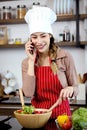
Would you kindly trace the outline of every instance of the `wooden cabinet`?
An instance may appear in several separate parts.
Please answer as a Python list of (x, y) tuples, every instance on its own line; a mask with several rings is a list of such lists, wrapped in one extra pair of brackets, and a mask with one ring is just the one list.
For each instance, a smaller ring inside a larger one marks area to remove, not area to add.
[[(75, 21), (76, 23), (76, 41), (74, 42), (59, 42), (58, 45), (61, 46), (66, 46), (64, 47), (70, 46), (79, 47), (83, 47), (86, 43), (87, 45), (87, 41), (81, 41), (80, 43), (79, 32), (79, 24), (80, 20), (83, 20), (87, 18), (87, 14), (79, 14), (79, 0), (75, 0), (76, 4), (75, 2), (76, 6), (76, 14), (72, 15), (74, 14), (71, 15), (57, 16), (58, 20), (57, 18), (57, 22), (69, 21), (67, 22), (71, 21)], [(0, 20), (0, 25), (5, 25), (20, 24), (26, 24), (24, 20), (25, 19), (12, 19), (8, 20)], [(12, 45), (7, 44), (5, 45), (0, 45), (0, 48), (20, 48), (24, 47), (24, 43), (23, 45), (14, 45), (16, 44)], [(0, 0), (1, 2), (5, 1), (9, 1), (7, 0)], [(15, 1), (13, 0), (8, 0), (11, 1)]]

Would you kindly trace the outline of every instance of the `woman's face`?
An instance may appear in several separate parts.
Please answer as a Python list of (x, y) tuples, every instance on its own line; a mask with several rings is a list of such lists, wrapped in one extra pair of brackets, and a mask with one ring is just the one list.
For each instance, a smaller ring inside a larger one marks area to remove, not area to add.
[(52, 36), (48, 33), (44, 33), (36, 32), (38, 33), (33, 33), (31, 36), (32, 43), (36, 46), (35, 47), (38, 51), (39, 52), (43, 53), (49, 51), (50, 41), (50, 37)]

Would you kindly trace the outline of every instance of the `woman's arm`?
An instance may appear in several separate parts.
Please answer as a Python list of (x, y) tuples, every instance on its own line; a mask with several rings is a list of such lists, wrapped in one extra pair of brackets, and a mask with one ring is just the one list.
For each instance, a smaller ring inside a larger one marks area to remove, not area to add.
[(77, 74), (74, 62), (72, 55), (68, 52), (62, 49), (59, 49), (58, 53), (59, 59), (58, 57), (57, 63), (59, 68), (58, 75), (60, 81), (63, 87), (63, 88), (60, 93), (60, 97), (64, 98), (62, 99), (66, 99), (66, 97), (68, 97), (77, 96), (78, 92), (78, 85)]
[(69, 87), (72, 87), (73, 89), (73, 96), (77, 96), (78, 92), (78, 79), (77, 81), (78, 77), (77, 79), (77, 74), (74, 61), (72, 56), (68, 51), (67, 54), (67, 58), (65, 59), (66, 69), (66, 76)]
[[(35, 80), (34, 69), (32, 64), (31, 63), (29, 68), (29, 59), (27, 58), (23, 60), (22, 65), (22, 88), (25, 96), (30, 97), (32, 97), (34, 95), (35, 89)], [(28, 74), (31, 73), (31, 75)]]
[(32, 97), (34, 95), (35, 89), (35, 80), (34, 65), (36, 57), (36, 51), (34, 47), (34, 45), (30, 39), (29, 40), (25, 45), (25, 50), (28, 57), (28, 59), (27, 57), (24, 61), (23, 59), (22, 66), (22, 83), (23, 81), (22, 85), (23, 84), (22, 88), (25, 95), (25, 96), (30, 97)]

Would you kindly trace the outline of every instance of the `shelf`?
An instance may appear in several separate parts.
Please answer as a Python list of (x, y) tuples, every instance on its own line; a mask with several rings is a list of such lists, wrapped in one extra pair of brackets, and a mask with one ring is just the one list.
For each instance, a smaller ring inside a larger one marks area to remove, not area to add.
[[(0, 45), (0, 49), (3, 48), (24, 48), (25, 44), (3, 44), (5, 45)], [(76, 42), (56, 42), (55, 44), (59, 45), (60, 46), (75, 46), (76, 48)]]
[(73, 15), (58, 15), (57, 13), (57, 21), (72, 21), (76, 20), (76, 15), (71, 14)]
[[(26, 23), (24, 19), (10, 19), (8, 20), (0, 20), (0, 25), (11, 24), (25, 24)], [(62, 15), (58, 16), (57, 14), (57, 21), (67, 21), (65, 20), (69, 21), (76, 20), (76, 15), (66, 15), (60, 16)]]
[(63, 46), (67, 46), (65, 47), (69, 46), (73, 46), (76, 47), (76, 42), (60, 42), (55, 44), (58, 44), (56, 45)]
[(22, 24), (26, 23), (24, 19), (10, 19), (8, 20), (0, 20), (0, 25), (9, 24)]
[(0, 49), (3, 48), (24, 48), (24, 45), (26, 44), (3, 44), (5, 45), (0, 45)]
[[(0, 20), (0, 25), (9, 24), (25, 24), (26, 23), (24, 19), (10, 19), (8, 20)], [(76, 15), (57, 15), (57, 21), (75, 21), (76, 19)], [(87, 14), (83, 14), (79, 15), (80, 20), (83, 20), (87, 18)]]
[(80, 21), (81, 20), (87, 19), (87, 14), (80, 14), (79, 17)]
[(87, 41), (82, 41), (81, 40), (80, 45), (87, 45)]

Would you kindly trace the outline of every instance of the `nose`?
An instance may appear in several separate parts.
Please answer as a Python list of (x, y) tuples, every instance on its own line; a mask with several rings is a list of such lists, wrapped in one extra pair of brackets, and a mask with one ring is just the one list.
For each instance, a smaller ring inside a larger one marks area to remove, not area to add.
[(40, 44), (41, 42), (41, 38), (39, 37), (37, 37), (37, 44)]

